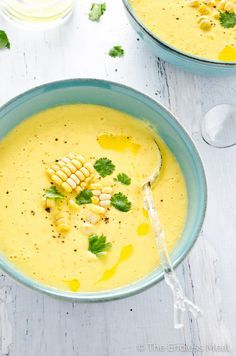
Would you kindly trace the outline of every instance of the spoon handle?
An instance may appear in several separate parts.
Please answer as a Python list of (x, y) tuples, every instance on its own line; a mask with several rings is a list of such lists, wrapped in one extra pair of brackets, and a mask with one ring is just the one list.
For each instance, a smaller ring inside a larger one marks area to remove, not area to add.
[(201, 314), (201, 310), (192, 302), (186, 297), (180, 283), (174, 270), (172, 264), (167, 247), (165, 241), (164, 231), (163, 230), (159, 220), (157, 211), (155, 207), (151, 185), (148, 183), (146, 183), (143, 188), (144, 189), (145, 205), (149, 215), (150, 220), (152, 224), (154, 230), (156, 243), (160, 258), (162, 269), (163, 267), (165, 281), (172, 291), (174, 299), (174, 328), (181, 328), (184, 326), (183, 319), (183, 315), (186, 310), (190, 311), (195, 318), (199, 317)]

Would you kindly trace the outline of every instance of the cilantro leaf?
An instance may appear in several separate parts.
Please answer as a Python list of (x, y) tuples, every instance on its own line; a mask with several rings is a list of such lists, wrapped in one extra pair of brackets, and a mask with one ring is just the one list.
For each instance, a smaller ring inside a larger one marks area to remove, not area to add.
[(106, 158), (101, 158), (97, 160), (94, 165), (95, 170), (100, 174), (100, 176), (104, 178), (105, 176), (110, 175), (112, 174), (115, 169), (115, 166), (110, 159)]
[(92, 21), (99, 21), (100, 17), (103, 15), (106, 10), (106, 3), (93, 3), (90, 10), (89, 15), (89, 19)]
[(110, 242), (106, 242), (106, 236), (105, 236), (102, 234), (101, 236), (95, 235), (91, 235), (88, 240), (89, 240), (89, 245), (88, 250), (94, 254), (99, 257), (100, 256), (104, 255), (108, 249), (110, 249), (112, 245)]
[(6, 31), (0, 30), (0, 48), (6, 48), (10, 49), (10, 43), (6, 33), (4, 32)]
[(76, 196), (75, 200), (78, 205), (88, 204), (92, 203), (92, 199), (91, 199), (93, 195), (92, 191), (87, 189), (86, 189), (82, 191)]
[(119, 173), (115, 179), (113, 180), (118, 181), (121, 183), (125, 185), (130, 185), (131, 183), (131, 179), (127, 174), (123, 173)]
[(124, 212), (128, 212), (131, 208), (131, 203), (128, 199), (123, 193), (119, 192), (120, 193), (114, 194), (111, 198), (111, 205), (117, 209), (118, 210)]
[(110, 56), (114, 58), (116, 57), (120, 57), (124, 55), (124, 50), (121, 46), (117, 45), (115, 46), (114, 46), (110, 49), (109, 54)]
[(44, 197), (48, 199), (51, 199), (60, 200), (64, 199), (64, 196), (57, 190), (56, 186), (51, 186), (50, 188), (45, 191)]
[(225, 28), (232, 28), (236, 26), (236, 13), (224, 12), (222, 12), (221, 11), (219, 20), (221, 25)]

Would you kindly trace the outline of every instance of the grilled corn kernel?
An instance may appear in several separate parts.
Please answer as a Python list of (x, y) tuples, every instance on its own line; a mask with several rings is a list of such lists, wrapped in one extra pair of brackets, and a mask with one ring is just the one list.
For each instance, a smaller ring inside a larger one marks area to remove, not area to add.
[(100, 190), (102, 187), (103, 186), (99, 183), (91, 183), (90, 185), (90, 189), (95, 190)]
[(86, 184), (89, 185), (89, 184), (93, 179), (94, 178), (92, 174), (90, 176), (85, 179)]
[(86, 188), (87, 186), (88, 185), (84, 182), (81, 182), (80, 186), (83, 188)]
[(99, 198), (101, 201), (106, 200), (110, 200), (111, 198), (111, 194), (107, 194), (103, 193), (104, 194), (100, 194)]
[(76, 159), (83, 164), (85, 164), (86, 160), (85, 159), (82, 155), (76, 155)]
[(92, 199), (92, 203), (94, 204), (98, 204), (99, 203), (99, 199), (98, 196), (93, 196)]
[(71, 228), (69, 221), (69, 216), (70, 218), (69, 212), (65, 211), (60, 211), (56, 217), (56, 226), (58, 231), (63, 232), (68, 232)]
[(93, 190), (92, 192), (94, 196), (100, 196), (101, 192), (101, 190)]
[(62, 179), (58, 177), (58, 176), (54, 174), (54, 175), (51, 176), (51, 178), (54, 183), (58, 185), (61, 185), (63, 183)]
[(64, 218), (68, 218), (69, 216), (69, 212), (67, 211), (60, 211), (57, 215), (57, 219)]
[(85, 222), (81, 227), (81, 230), (84, 234), (89, 236), (90, 235), (94, 233), (94, 225), (89, 222)]
[(60, 168), (61, 167), (56, 164), (54, 164), (51, 168), (56, 171), (60, 169)]
[(213, 18), (217, 20), (219, 19), (220, 15), (221, 14), (217, 11), (216, 10), (213, 14)]
[(77, 170), (75, 173), (75, 175), (81, 180), (79, 181), (84, 181), (85, 179), (85, 177), (81, 171)]
[(67, 232), (71, 229), (70, 225), (65, 223), (62, 223), (57, 226), (57, 230), (60, 232)]
[(74, 180), (70, 178), (67, 178), (66, 182), (70, 185), (72, 189), (75, 189), (76, 188), (76, 184)]
[(94, 173), (95, 170), (92, 164), (88, 162), (87, 161), (84, 165), (84, 166), (90, 173)]
[(72, 161), (71, 161), (74, 166), (79, 170), (82, 166), (82, 163), (76, 159), (72, 159)]
[(57, 164), (60, 168), (64, 166), (66, 164), (62, 161), (60, 159), (57, 163)]
[(68, 167), (65, 166), (61, 168), (61, 172), (62, 170), (68, 177), (72, 174)]
[(189, 2), (188, 0), (188, 5), (192, 7), (196, 8), (200, 6), (200, 2), (197, 0), (190, 0)]
[(48, 168), (47, 171), (47, 173), (51, 176), (55, 174), (55, 172), (52, 168)]
[(112, 189), (111, 187), (103, 187), (102, 189), (102, 193), (107, 194), (111, 194), (113, 190)]
[(209, 20), (202, 20), (200, 23), (199, 27), (203, 30), (206, 31), (210, 30), (210, 29), (212, 25), (211, 21)]
[(62, 179), (64, 181), (66, 181), (67, 177), (67, 176), (62, 170), (58, 170), (56, 173), (56, 175)]
[(95, 214), (100, 214), (102, 215), (106, 213), (106, 209), (103, 207), (93, 204), (91, 204), (90, 208), (92, 212), (97, 213)]
[(70, 161), (68, 164), (67, 162), (67, 167), (70, 169), (71, 173), (75, 173), (77, 169), (76, 168)]
[(69, 207), (74, 210), (77, 211), (79, 210), (79, 207), (77, 203), (72, 199), (70, 199), (68, 203)]
[(72, 188), (71, 187), (67, 182), (63, 182), (61, 186), (62, 186), (62, 187), (66, 192), (71, 193), (72, 192)]
[(80, 170), (84, 175), (86, 178), (90, 176), (90, 172), (84, 167), (83, 166)]
[(78, 177), (74, 174), (73, 174), (69, 177), (74, 180), (77, 185), (81, 184), (80, 183), (80, 181)]
[(100, 201), (99, 205), (102, 207), (106, 208), (110, 206), (111, 205), (111, 201), (109, 200), (103, 200), (101, 201)]
[(75, 154), (71, 152), (66, 156), (70, 159), (71, 159), (75, 158)]
[(66, 157), (62, 157), (60, 160), (66, 163), (69, 163), (70, 161), (70, 159)]
[(42, 197), (42, 204), (45, 209), (48, 208), (53, 208), (55, 205), (55, 200), (53, 199), (49, 199), (45, 197)]
[(202, 4), (198, 9), (198, 10), (200, 13), (201, 14), (209, 14), (210, 12), (209, 8), (204, 4)]
[(55, 205), (56, 204), (54, 199), (46, 199), (46, 207), (49, 208), (53, 208)]
[(226, 2), (226, 3), (224, 7), (224, 10), (227, 12), (231, 12), (232, 14), (235, 10), (235, 5), (230, 1)]
[(94, 225), (98, 223), (100, 221), (101, 217), (99, 215), (89, 212), (86, 218), (87, 222), (88, 222)]
[(217, 6), (218, 9), (220, 10), (224, 10), (225, 8), (226, 3), (227, 1), (226, 0), (222, 0), (222, 2), (221, 0)]
[(75, 190), (78, 195), (83, 189), (79, 186), (77, 186)]
[(216, 7), (216, 1), (214, 0), (209, 0), (208, 2), (208, 6), (212, 7)]

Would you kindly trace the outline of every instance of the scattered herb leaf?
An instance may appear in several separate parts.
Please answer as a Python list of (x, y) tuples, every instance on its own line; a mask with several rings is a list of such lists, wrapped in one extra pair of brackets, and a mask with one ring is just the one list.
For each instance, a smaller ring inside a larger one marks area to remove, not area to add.
[(115, 46), (114, 46), (110, 49), (109, 54), (110, 56), (114, 58), (123, 56), (124, 54), (124, 50), (121, 46), (117, 45)]
[(236, 13), (224, 12), (222, 12), (221, 11), (219, 21), (220, 19), (220, 24), (225, 28), (232, 28), (236, 26)]
[(6, 31), (0, 30), (0, 48), (3, 49), (1, 48), (6, 48), (10, 49), (10, 43), (6, 33), (4, 32)]
[(78, 205), (88, 204), (92, 203), (92, 199), (91, 199), (93, 195), (92, 191), (90, 190), (85, 189), (76, 196), (75, 200)]
[(121, 183), (125, 185), (130, 185), (131, 183), (131, 179), (127, 174), (123, 173), (119, 173), (115, 179), (113, 180), (118, 181)]
[(93, 3), (90, 10), (89, 15), (89, 19), (92, 21), (99, 21), (101, 16), (103, 15), (106, 10), (106, 3)]
[(106, 236), (105, 236), (102, 234), (101, 236), (95, 235), (91, 235), (89, 238), (89, 245), (88, 250), (94, 254), (99, 257), (100, 256), (105, 254), (107, 250), (111, 248), (112, 244), (110, 242), (106, 242)]
[(50, 188), (46, 190), (44, 196), (45, 198), (50, 199), (60, 200), (64, 199), (64, 196), (59, 192), (55, 186), (51, 186)]
[(115, 169), (115, 166), (110, 159), (106, 158), (101, 158), (97, 160), (94, 165), (95, 170), (99, 173), (101, 177), (104, 177), (108, 175), (111, 175)]
[(123, 193), (119, 192), (119, 193), (113, 195), (111, 199), (111, 205), (117, 209), (123, 212), (127, 212), (129, 211), (131, 207), (131, 203), (128, 199)]

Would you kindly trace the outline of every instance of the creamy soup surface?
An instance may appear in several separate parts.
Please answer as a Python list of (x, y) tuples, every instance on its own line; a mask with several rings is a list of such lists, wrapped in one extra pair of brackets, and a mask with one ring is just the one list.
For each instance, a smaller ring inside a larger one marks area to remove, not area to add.
[(136, 14), (144, 25), (155, 35), (172, 46), (188, 54), (207, 59), (232, 62), (236, 61), (236, 0), (228, 0), (224, 1), (218, 0), (207, 0), (203, 1), (197, 0), (129, 0)]
[[(157, 142), (162, 153), (163, 163), (160, 177), (154, 189), (155, 201), (165, 232), (168, 247), (171, 252), (179, 238), (185, 223), (187, 204), (187, 196), (184, 178), (178, 163), (166, 145), (147, 124), (121, 112), (105, 107), (85, 104), (60, 106), (41, 112), (22, 122), (7, 135), (0, 143), (0, 250), (22, 273), (42, 283), (62, 290), (79, 291), (95, 291), (116, 288), (136, 281), (154, 270), (160, 264), (154, 238), (147, 213), (144, 209), (142, 187), (143, 182), (152, 172), (157, 163)], [(65, 184), (63, 173), (57, 173), (57, 166), (76, 181)]]

